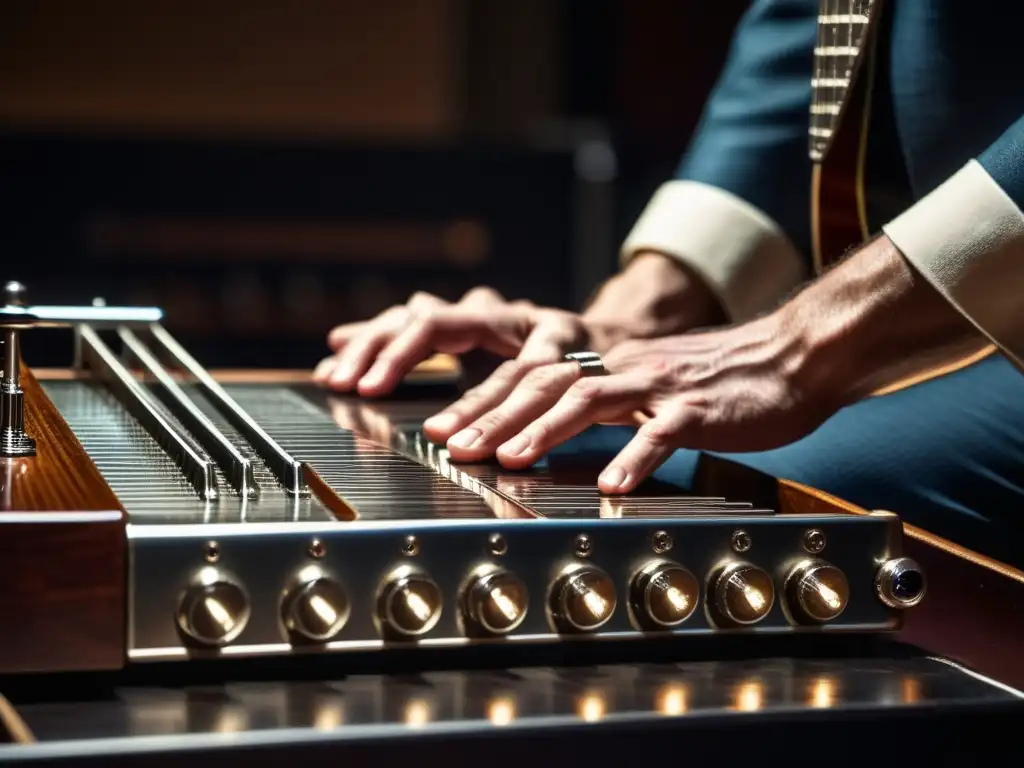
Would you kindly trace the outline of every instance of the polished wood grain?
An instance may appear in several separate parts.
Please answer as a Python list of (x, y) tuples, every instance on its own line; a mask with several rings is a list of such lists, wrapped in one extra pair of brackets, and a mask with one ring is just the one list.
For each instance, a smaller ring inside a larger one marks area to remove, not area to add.
[(37, 456), (24, 459), (0, 459), (0, 481), (3, 491), (0, 513), (0, 659), (0, 673), (38, 671), (114, 669), (123, 665), (125, 657), (126, 556), (125, 514), (118, 501), (58, 411), (44, 393), (32, 373), (23, 367), (26, 430), (37, 441)]
[[(211, 369), (209, 373), (222, 384), (241, 383), (284, 384), (309, 384), (312, 380), (312, 370), (280, 369)], [(448, 354), (438, 353), (417, 365), (407, 378), (411, 382), (428, 382), (436, 380), (449, 380), (457, 377), (462, 373), (459, 358)], [(71, 380), (80, 375), (72, 368), (40, 368), (35, 371), (37, 378), (44, 380)]]
[(311, 491), (331, 512), (337, 519), (346, 522), (358, 519), (358, 514), (355, 509), (339, 496), (335, 492), (322, 478), (310, 464), (306, 463), (303, 466), (303, 471), (306, 482)]

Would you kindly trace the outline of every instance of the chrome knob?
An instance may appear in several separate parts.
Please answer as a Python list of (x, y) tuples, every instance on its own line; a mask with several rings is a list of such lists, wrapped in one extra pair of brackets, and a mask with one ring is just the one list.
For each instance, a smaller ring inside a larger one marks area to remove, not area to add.
[(350, 616), (350, 606), (345, 590), (318, 565), (308, 565), (297, 574), (292, 585), (285, 593), (281, 606), (282, 621), (289, 632), (309, 641), (324, 642), (331, 639), (341, 631)]
[(849, 587), (848, 582), (842, 570), (822, 560), (808, 559), (797, 564), (791, 571), (786, 580), (787, 601), (793, 615), (800, 620), (818, 623), (830, 621), (838, 617), (844, 611), (849, 599)]
[(385, 630), (407, 637), (413, 637), (422, 635), (431, 630), (438, 622), (442, 613), (443, 599), (440, 589), (435, 582), (425, 574), (409, 567), (403, 567), (398, 569), (388, 577), (380, 591), (378, 601), (378, 614)]
[(649, 564), (635, 574), (631, 583), (631, 603), (634, 614), (639, 622), (665, 628), (679, 625), (690, 617), (698, 604), (700, 596), (700, 583), (690, 571), (678, 564), (667, 561), (656, 561)]
[(574, 564), (565, 569), (553, 583), (550, 595), (550, 610), (556, 623), (567, 629), (583, 632), (593, 631), (601, 627), (613, 616), (617, 603), (615, 585), (607, 573), (594, 565)]
[(879, 570), (875, 580), (876, 593), (884, 604), (892, 608), (903, 609), (915, 606), (924, 598), (927, 587), (925, 575), (920, 566), (912, 558), (900, 557), (886, 561)]
[(228, 644), (240, 635), (249, 620), (251, 608), (248, 595), (242, 586), (226, 573), (215, 567), (208, 566), (201, 569), (192, 580), (180, 597), (176, 612), (176, 622), (180, 630), (190, 639), (202, 645), (218, 647)]
[(528, 607), (528, 592), (525, 584), (517, 575), (502, 569), (495, 569), (475, 576), (466, 591), (464, 601), (464, 613), (467, 620), (473, 625), (491, 634), (505, 634), (517, 628), (525, 618)]
[(15, 280), (10, 280), (4, 286), (4, 292), (5, 304), (9, 306), (23, 306), (26, 304), (27, 292), (25, 285)]
[(718, 614), (731, 623), (741, 625), (755, 624), (765, 618), (773, 606), (775, 597), (773, 578), (764, 570), (747, 562), (733, 562), (721, 568), (712, 579), (712, 590), (714, 605)]

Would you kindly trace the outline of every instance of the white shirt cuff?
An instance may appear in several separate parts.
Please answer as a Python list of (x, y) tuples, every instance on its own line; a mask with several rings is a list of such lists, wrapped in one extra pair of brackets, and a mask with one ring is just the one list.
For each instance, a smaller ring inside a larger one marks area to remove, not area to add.
[(777, 224), (761, 210), (729, 192), (701, 182), (676, 180), (659, 187), (622, 246), (621, 260), (624, 265), (639, 252), (656, 251), (677, 259), (695, 271), (718, 297), (731, 321), (739, 322), (776, 307), (806, 276), (805, 262)]
[(948, 180), (883, 228), (890, 239), (916, 269), (984, 334), (1012, 359), (1024, 361), (1024, 214), (976, 160), (972, 160)]

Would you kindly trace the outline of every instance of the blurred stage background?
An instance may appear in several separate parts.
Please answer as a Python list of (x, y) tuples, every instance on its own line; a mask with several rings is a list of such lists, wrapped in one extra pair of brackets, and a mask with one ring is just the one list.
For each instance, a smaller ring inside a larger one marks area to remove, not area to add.
[[(509, 296), (576, 309), (615, 268), (616, 249), (653, 190), (676, 165), (721, 66), (732, 29), (747, 3), (738, 0), (449, 0), (37, 0), (4, 4), (0, 38), (0, 277), (25, 281), (33, 303), (87, 303), (97, 295), (112, 303), (158, 304), (167, 310), (167, 325), (208, 366), (312, 366), (324, 353), (325, 332), (334, 324), (370, 316), (421, 289), (455, 300), (474, 284), (490, 284)], [(33, 365), (68, 364), (70, 347), (41, 335), (24, 341), (25, 358)]]

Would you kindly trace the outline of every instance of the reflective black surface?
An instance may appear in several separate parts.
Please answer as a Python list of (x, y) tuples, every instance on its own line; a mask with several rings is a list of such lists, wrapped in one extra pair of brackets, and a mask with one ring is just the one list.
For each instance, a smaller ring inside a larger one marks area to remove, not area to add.
[(824, 717), (835, 722), (867, 713), (879, 723), (907, 715), (980, 712), (1024, 714), (1024, 698), (939, 660), (920, 658), (777, 659), (653, 664), (630, 664), (575, 668), (533, 668), (499, 671), (444, 671), (400, 676), (358, 675), (337, 681), (256, 681), (176, 687), (123, 687), (102, 695), (82, 695), (71, 701), (20, 704), (17, 708), (38, 741), (37, 747), (0, 748), (0, 760), (54, 747), (81, 755), (99, 751), (236, 747), (257, 744), (295, 744), (464, 735), (497, 736), (506, 731), (561, 733), (578, 727), (581, 738), (624, 724), (659, 726), (670, 720), (674, 729), (713, 727), (725, 717), (735, 730), (765, 722), (812, 723)]

